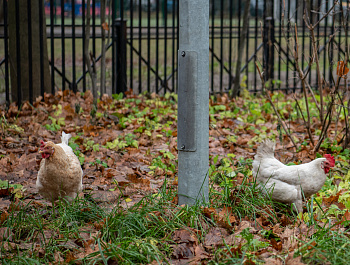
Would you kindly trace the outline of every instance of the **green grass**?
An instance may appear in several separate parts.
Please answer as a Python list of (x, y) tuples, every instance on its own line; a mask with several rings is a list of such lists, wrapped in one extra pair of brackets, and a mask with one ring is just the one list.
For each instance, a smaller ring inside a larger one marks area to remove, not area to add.
[[(39, 264), (53, 262), (56, 253), (60, 253), (63, 257), (68, 255), (73, 250), (65, 246), (72, 240), (78, 240), (81, 232), (85, 230), (89, 231), (88, 226), (94, 223), (101, 223), (102, 227), (96, 240), (96, 248), (94, 252), (83, 259), (82, 263), (93, 264), (119, 258), (123, 264), (140, 264), (149, 263), (155, 260), (160, 261), (170, 256), (172, 249), (168, 243), (172, 243), (171, 236), (175, 230), (184, 227), (190, 227), (201, 230), (203, 229), (202, 224), (210, 222), (205, 220), (199, 206), (187, 207), (178, 207), (170, 202), (176, 195), (174, 191), (165, 189), (166, 183), (156, 196), (152, 195), (146, 196), (138, 203), (127, 209), (123, 209), (119, 204), (110, 211), (112, 206), (102, 207), (86, 199), (76, 199), (71, 205), (60, 201), (55, 208), (42, 208), (36, 209), (32, 202), (21, 206), (19, 211), (12, 211), (6, 222), (1, 226), (12, 229), (12, 241), (18, 242), (19, 249), (9, 252), (5, 250), (6, 241), (1, 243), (1, 264), (12, 264), (18, 262)], [(51, 231), (53, 236), (48, 240), (41, 240), (47, 231)], [(42, 253), (36, 253), (34, 242), (39, 242)], [(20, 246), (26, 243), (32, 246), (27, 250), (21, 250)]]
[[(68, 250), (65, 246), (68, 241), (72, 239), (77, 239), (79, 234), (86, 224), (97, 221), (107, 215), (104, 209), (84, 199), (78, 199), (68, 206), (64, 201), (58, 203), (57, 207), (53, 208), (39, 208), (31, 202), (20, 206), (18, 211), (10, 211), (10, 215), (2, 227), (9, 227), (12, 231), (12, 241), (18, 244), (12, 251), (8, 252), (6, 246), (6, 241), (1, 241), (1, 260), (2, 264), (7, 264), (16, 263), (19, 257), (23, 263), (27, 258), (30, 265), (34, 259), (39, 264), (53, 262), (55, 259), (54, 255), (59, 252), (63, 255), (67, 254)], [(38, 254), (35, 250), (36, 246), (34, 242), (37, 243), (42, 251)], [(45, 240), (45, 236), (48, 232), (52, 237)], [(23, 245), (27, 245), (24, 249), (29, 248), (23, 251)]]
[[(2, 227), (8, 227), (12, 229), (13, 241), (18, 243), (18, 249), (10, 252), (5, 251), (6, 241), (2, 243), (2, 247), (0, 260), (2, 264), (15, 264), (19, 262), (25, 264), (40, 264), (53, 262), (59, 253), (62, 258), (66, 259), (75, 251), (74, 246), (70, 247), (71, 242), (79, 242), (82, 231), (89, 231), (90, 224), (100, 223), (102, 227), (95, 236), (95, 247), (93, 252), (80, 260), (84, 264), (100, 264), (115, 260), (124, 264), (146, 264), (156, 261), (160, 264), (170, 258), (176, 244), (171, 237), (175, 230), (192, 228), (202, 233), (197, 234), (199, 241), (203, 242), (208, 228), (216, 226), (215, 219), (211, 219), (205, 216), (200, 205), (179, 207), (171, 202), (176, 195), (175, 190), (166, 188), (166, 182), (157, 194), (145, 196), (142, 200), (130, 208), (124, 209), (118, 204), (110, 211), (111, 205), (104, 208), (86, 199), (76, 199), (71, 205), (60, 201), (55, 208), (35, 208), (32, 202), (20, 207), (19, 211), (13, 211)], [(247, 185), (239, 190), (241, 202), (237, 204), (228, 197), (214, 195), (217, 204), (235, 206), (235, 214), (242, 218), (254, 216), (270, 203), (270, 200), (265, 200), (258, 194), (254, 185)], [(244, 249), (243, 257), (237, 257), (230, 252), (233, 246), (225, 245), (214, 252), (214, 258), (211, 264), (222, 264), (226, 262), (241, 261), (250, 256), (251, 252), (266, 246), (260, 241), (248, 241), (251, 236), (250, 231), (245, 231), (241, 236), (248, 239)], [(49, 240), (42, 240), (49, 230), (52, 236)], [(30, 246), (26, 251), (20, 248), (25, 244)], [(39, 251), (34, 242), (38, 242), (41, 251)], [(249, 204), (248, 210), (243, 204)], [(211, 207), (218, 207), (218, 205), (207, 205)]]
[(326, 261), (330, 264), (343, 264), (347, 263), (348, 258), (348, 254), (350, 250), (350, 241), (348, 232), (339, 231), (329, 224), (327, 224), (323, 227), (318, 227), (316, 233), (311, 236), (307, 241), (302, 241), (301, 245), (295, 255), (302, 255), (303, 261), (307, 264), (322, 264)]

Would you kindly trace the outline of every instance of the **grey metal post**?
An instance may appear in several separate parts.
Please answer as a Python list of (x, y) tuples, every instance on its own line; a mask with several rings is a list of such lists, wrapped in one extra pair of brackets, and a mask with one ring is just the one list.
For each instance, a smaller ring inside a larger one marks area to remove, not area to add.
[(180, 28), (179, 29), (178, 74), (178, 148), (179, 152), (178, 159), (178, 183), (179, 205), (186, 204), (193, 205), (197, 199), (200, 201), (208, 201), (209, 193), (208, 169), (209, 159), (209, 1), (197, 0), (180, 0), (179, 13)]

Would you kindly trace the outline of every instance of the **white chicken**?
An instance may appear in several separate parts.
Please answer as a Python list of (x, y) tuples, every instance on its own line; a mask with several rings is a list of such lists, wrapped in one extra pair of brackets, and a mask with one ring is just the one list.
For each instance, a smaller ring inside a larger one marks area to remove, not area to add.
[(323, 158), (318, 158), (306, 164), (286, 166), (274, 157), (275, 143), (269, 140), (267, 140), (258, 147), (253, 164), (253, 175), (256, 179), (263, 192), (269, 192), (271, 198), (277, 201), (294, 205), (293, 209), (298, 212), (302, 212), (302, 200), (303, 196), (308, 197), (318, 192), (324, 184), (326, 179), (326, 175), (335, 164), (335, 160), (333, 156), (325, 154)]
[(40, 194), (46, 199), (52, 202), (63, 196), (67, 201), (71, 202), (82, 189), (82, 180), (83, 172), (81, 168), (80, 163), (77, 157), (74, 153), (72, 149), (68, 144), (71, 135), (64, 132), (62, 132), (61, 141), (63, 143), (55, 144), (50, 141), (46, 143), (42, 140), (39, 153), (41, 153), (43, 159), (41, 160), (40, 167), (37, 177), (36, 186)]

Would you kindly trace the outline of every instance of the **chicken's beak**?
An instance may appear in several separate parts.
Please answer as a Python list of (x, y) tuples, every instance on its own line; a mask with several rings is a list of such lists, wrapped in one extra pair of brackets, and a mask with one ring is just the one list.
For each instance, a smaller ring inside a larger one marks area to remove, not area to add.
[(41, 150), (39, 150), (39, 154), (42, 153), (44, 152)]

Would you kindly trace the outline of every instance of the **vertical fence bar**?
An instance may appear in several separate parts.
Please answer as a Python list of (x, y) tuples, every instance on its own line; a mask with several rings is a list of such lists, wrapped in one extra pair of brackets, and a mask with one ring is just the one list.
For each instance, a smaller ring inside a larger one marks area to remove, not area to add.
[[(112, 3), (112, 10), (109, 11), (112, 12), (112, 62), (115, 62), (113, 61), (117, 60), (116, 49), (116, 16), (116, 1), (113, 0)], [(117, 91), (116, 84), (116, 67), (115, 63), (113, 63), (112, 64), (112, 94), (116, 94), (116, 89)]]
[(177, 50), (175, 48), (175, 2), (177, 1), (173, 1), (172, 8), (172, 86), (171, 91), (174, 92), (175, 90), (175, 55), (177, 52)]
[[(342, 42), (341, 39), (341, 34), (342, 30), (340, 26), (340, 29), (338, 31), (338, 57), (337, 61), (340, 61), (341, 59), (341, 52), (339, 48), (340, 48)], [(339, 4), (342, 5), (343, 5), (343, 0), (340, 0)], [(339, 21), (341, 21), (341, 16), (343, 15), (339, 14)], [(318, 37), (319, 39), (319, 35), (318, 33)], [(317, 0), (319, 1), (321, 0)], [(319, 26), (318, 27), (319, 29)]]
[(116, 72), (117, 70), (116, 77), (116, 83), (117, 94), (121, 93), (125, 94), (127, 90), (127, 75), (126, 71), (127, 67), (127, 62), (126, 57), (127, 51), (126, 20), (122, 20), (121, 18), (118, 18), (115, 23), (116, 27), (115, 29), (116, 31), (116, 55), (115, 59), (117, 60), (116, 65)]
[(211, 57), (211, 85), (210, 89), (213, 94), (214, 91), (214, 56), (215, 50), (214, 52), (215, 36), (215, 0), (212, 0), (211, 19), (211, 50), (212, 48)]
[[(317, 22), (321, 17), (320, 10), (321, 12), (320, 7), (320, 0), (317, 0), (316, 19)], [(321, 43), (320, 36), (321, 38), (320, 33), (320, 24), (317, 25), (316, 36), (316, 40), (318, 40), (320, 44)], [(316, 73), (316, 80), (319, 80), (319, 74), (317, 70)], [(321, 55), (316, 53), (316, 56), (318, 56), (320, 60)], [(317, 49), (318, 49), (320, 45), (317, 45)], [(320, 91), (318, 85), (317, 86), (319, 91)], [(321, 60), (318, 61), (322, 62), (321, 61)], [(323, 78), (321, 77), (320, 77), (321, 79)], [(315, 23), (314, 21), (313, 24)], [(321, 69), (320, 72), (321, 74)]]
[(64, 1), (61, 1), (61, 54), (62, 72), (62, 91), (66, 90), (65, 89), (65, 26), (64, 5)]
[[(27, 3), (27, 11), (28, 31), (28, 57), (29, 83), (29, 101), (32, 105), (33, 103), (33, 78), (32, 59), (32, 27), (31, 8), (31, 0), (28, 0)], [(39, 0), (39, 5), (41, 5), (40, 1)]]
[(224, 91), (223, 90), (223, 65), (224, 61), (223, 54), (223, 27), (224, 19), (223, 21), (224, 15), (224, 4), (223, 0), (220, 0), (220, 61), (221, 59), (220, 66), (220, 92)]
[[(329, 74), (328, 72), (329, 76), (329, 80), (332, 80), (333, 71), (331, 70), (333, 70), (334, 58), (334, 53), (333, 46), (334, 42), (332, 41), (334, 41), (334, 37), (333, 37), (329, 44), (330, 46), (330, 58), (331, 62), (330, 60)], [(332, 19), (331, 31), (331, 35), (334, 35), (335, 21), (335, 16), (333, 16)], [(334, 85), (333, 83), (332, 85)]]
[(43, 6), (44, 4), (42, 0), (40, 0), (39, 3), (39, 32), (40, 38), (39, 42), (40, 50), (40, 83), (41, 95), (44, 96), (45, 87), (44, 80), (44, 54), (43, 31), (43, 17), (44, 19)]
[(75, 93), (77, 92), (76, 77), (76, 36), (75, 32), (76, 28), (75, 21), (75, 0), (72, 0), (72, 81), (70, 89)]
[[(348, 34), (349, 30), (349, 13), (346, 17), (346, 31)], [(347, 48), (349, 48), (348, 37), (346, 37), (345, 40), (345, 44)], [(347, 12), (349, 12), (350, 4), (350, 0), (347, 0)], [(349, 35), (344, 35), (347, 36)], [(348, 59), (349, 61), (349, 58)]]
[[(297, 69), (296, 64), (294, 64), (293, 81), (293, 90), (295, 93), (297, 86), (297, 78), (298, 74), (297, 73)], [(298, 4), (296, 0), (295, 4), (295, 8), (294, 12), (295, 18), (295, 22), (296, 26), (298, 26), (298, 11), (297, 7), (298, 8), (297, 4)], [(296, 46), (296, 42), (294, 37), (294, 43)], [(297, 29), (297, 35), (298, 33), (298, 27)], [(295, 25), (293, 25), (293, 29), (294, 27)], [(297, 37), (296, 35), (295, 37)]]
[[(304, 19), (302, 19), (302, 48), (301, 50), (303, 51), (303, 55), (305, 55), (305, 27), (306, 27)], [(304, 69), (305, 63), (305, 56), (301, 56), (301, 61), (302, 69)], [(305, 1), (303, 1), (303, 13), (305, 10)], [(303, 86), (302, 88), (302, 93), (303, 91)]]
[[(324, 26), (323, 28), (324, 32), (323, 36), (324, 40), (323, 44), (324, 46), (324, 54), (323, 59), (324, 63), (323, 72), (323, 77), (326, 78), (326, 66), (327, 58), (326, 53), (327, 55), (327, 50), (326, 46), (327, 44), (327, 32), (328, 20), (328, 16), (326, 16), (326, 18), (324, 20)], [(328, 10), (327, 7), (327, 3), (328, 2), (324, 3), (325, 7), (325, 12), (329, 11)]]
[(22, 98), (21, 79), (21, 65), (20, 46), (20, 25), (19, 18), (19, 0), (15, 0), (16, 20), (16, 49), (17, 73), (17, 102), (18, 106), (20, 106), (22, 102)]
[(6, 104), (8, 110), (10, 103), (9, 78), (9, 61), (8, 42), (8, 12), (7, 1), (3, 1), (4, 19), (4, 39), (5, 59), (5, 84)]
[[(258, 32), (258, 0), (256, 0), (255, 3), (255, 31), (254, 46), (254, 50), (255, 54), (254, 56), (254, 60), (257, 61), (257, 50)], [(254, 69), (254, 93), (257, 92), (257, 70), (255, 66)]]
[(237, 46), (238, 48), (240, 45), (240, 38), (239, 36), (241, 36), (241, 22), (242, 16), (241, 18), (242, 13), (241, 15), (242, 9), (242, 1), (239, 1), (238, 4), (238, 35), (237, 34), (238, 38), (237, 36), (238, 41)]
[[(120, 48), (118, 45), (118, 51), (119, 49), (121, 53), (123, 53), (121, 56), (121, 60), (123, 64), (119, 66), (123, 68), (121, 69), (122, 68), (117, 69), (118, 73), (122, 79), (121, 78), (121, 82), (122, 88), (121, 86), (122, 91), (121, 91), (124, 95), (127, 90), (127, 27), (126, 20), (124, 20), (125, 7), (124, 6), (124, 0), (120, 0), (120, 11), (121, 29), (120, 36), (118, 34), (118, 39), (120, 38)], [(119, 57), (119, 52), (118, 55)]]
[(159, 84), (158, 80), (159, 72), (159, 11), (160, 13), (159, 4), (159, 0), (157, 0), (156, 3), (156, 41), (156, 52), (155, 50), (156, 56), (156, 68), (155, 89), (155, 90), (158, 95), (159, 89)]
[[(242, 11), (242, 1), (239, 1), (238, 4), (238, 28), (237, 43), (237, 47), (240, 47), (241, 40), (240, 35), (241, 37), (241, 27)], [(237, 52), (237, 60), (239, 55)], [(236, 62), (236, 67), (237, 69), (238, 65)], [(239, 78), (237, 77), (235, 76), (235, 78)], [(246, 39), (248, 37), (247, 35)]]
[[(282, 35), (282, 22), (284, 26), (284, 21), (281, 19), (285, 17), (281, 13), (285, 11), (282, 8), (282, 1), (280, 1), (279, 4), (279, 22), (280, 20), (279, 29), (279, 50), (278, 67), (278, 78), (281, 82), (281, 67), (282, 49), (281, 45)], [(281, 86), (279, 83), (279, 88), (281, 88)]]
[(150, 91), (151, 91), (150, 84), (150, 69), (151, 65), (150, 60), (151, 60), (150, 51), (151, 45), (150, 41), (151, 37), (151, 1), (149, 0), (147, 0), (147, 57), (148, 61), (147, 74), (147, 90)]
[(117, 68), (118, 74), (117, 72), (118, 82), (117, 93), (123, 93), (124, 95), (127, 90), (127, 36), (127, 26), (126, 21), (124, 18), (124, 0), (120, 0), (120, 26), (119, 30), (117, 34), (118, 43), (117, 50), (117, 56), (120, 60), (118, 64), (117, 63)]
[(55, 41), (54, 34), (54, 1), (56, 0), (50, 0), (50, 36), (51, 62), (51, 93), (54, 94), (55, 92), (55, 72), (54, 67), (55, 63), (54, 52), (54, 46), (55, 48), (54, 41)]
[(138, 73), (139, 85), (138, 92), (141, 93), (142, 91), (142, 66), (141, 62), (142, 50), (142, 2), (143, 1), (139, 0), (139, 23), (138, 27), (139, 33), (138, 31), (139, 43), (139, 54), (138, 59), (139, 57), (138, 66)]
[[(248, 25), (246, 31), (247, 29), (246, 40), (246, 48), (245, 52), (246, 56), (245, 55), (246, 59), (247, 65), (248, 63), (249, 55), (249, 40), (250, 36), (249, 36), (250, 31), (249, 18), (249, 12), (248, 14)], [(246, 68), (245, 70), (247, 79), (246, 78), (247, 85), (248, 90), (250, 85), (249, 73), (249, 69), (248, 64)], [(244, 18), (243, 19), (244, 21)]]
[[(346, 26), (345, 43), (346, 49), (349, 49), (349, 44), (348, 40), (349, 34), (348, 36), (349, 30), (349, 13), (346, 17)], [(348, 13), (349, 11), (350, 5), (350, 0), (347, 0), (347, 11)], [(349, 89), (349, 85), (347, 82), (346, 85), (345, 89), (347, 90)], [(348, 64), (350, 58), (347, 58), (347, 62), (344, 63)]]
[(168, 18), (167, 1), (165, 0), (163, 0), (164, 10), (164, 31), (165, 29), (164, 36), (164, 78), (163, 82), (164, 94), (166, 93), (167, 87), (167, 38), (168, 36), (167, 37), (168, 20), (167, 22)]
[[(283, 29), (287, 31), (287, 40), (285, 41), (289, 42), (290, 36), (290, 0), (288, 0), (287, 5), (287, 14), (286, 27)], [(287, 50), (286, 67), (286, 91), (289, 91), (290, 86), (289, 85), (289, 59), (289, 53), (290, 55), (289, 44), (286, 49)]]
[[(86, 90), (86, 73), (85, 75), (86, 69), (85, 48), (84, 42), (85, 40), (84, 35), (85, 37), (86, 31), (85, 25), (86, 15), (85, 0), (82, 0), (82, 30), (83, 36), (82, 40), (83, 46), (83, 64), (82, 68), (83, 72), (83, 92), (87, 91)], [(114, 4), (114, 1), (113, 2)], [(114, 85), (114, 82), (113, 83)]]
[(233, 6), (232, 4), (233, 0), (230, 0), (229, 3), (229, 39), (229, 84), (228, 88), (230, 92), (232, 88), (232, 81), (233, 83), (232, 76), (232, 33), (233, 27), (232, 29), (233, 11)]
[[(314, 16), (312, 11), (313, 7), (313, 0), (310, 0), (309, 4), (310, 4), (309, 16), (311, 23), (313, 22), (313, 18)], [(308, 77), (309, 81), (308, 80), (310, 87), (312, 87), (312, 68), (310, 65), (309, 79)], [(311, 58), (312, 54), (312, 45), (311, 38), (310, 36), (309, 47), (309, 53), (310, 53), (309, 55)]]
[(129, 72), (130, 79), (129, 83), (130, 82), (129, 86), (133, 91), (133, 29), (134, 29), (133, 25), (133, 21), (134, 17), (133, 18), (134, 8), (134, 1), (130, 1), (130, 41), (131, 45), (130, 50), (130, 74)]
[[(96, 0), (92, 0), (92, 40), (93, 38), (92, 49), (93, 57), (96, 58)], [(101, 7), (100, 9), (100, 18), (101, 16)], [(73, 2), (76, 0), (72, 0)]]
[[(177, 4), (177, 10), (176, 8), (177, 15), (176, 13), (177, 17), (177, 37), (176, 35), (177, 41), (177, 50), (179, 50), (179, 40), (180, 25), (179, 16), (179, 12), (180, 6), (179, 8), (180, 2), (180, 0)], [(178, 91), (179, 87), (178, 80), (178, 72), (180, 71), (176, 71), (176, 81), (177, 79), (176, 85), (177, 89), (174, 91)], [(177, 63), (178, 65), (178, 61), (177, 59)], [(209, 20), (208, 23), (209, 25)], [(208, 71), (209, 73), (209, 70)]]

